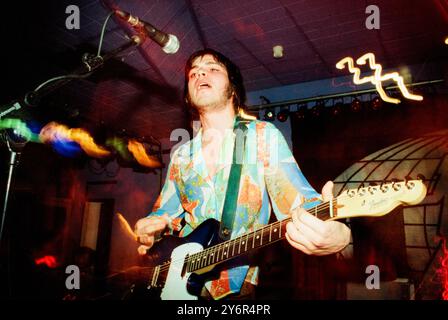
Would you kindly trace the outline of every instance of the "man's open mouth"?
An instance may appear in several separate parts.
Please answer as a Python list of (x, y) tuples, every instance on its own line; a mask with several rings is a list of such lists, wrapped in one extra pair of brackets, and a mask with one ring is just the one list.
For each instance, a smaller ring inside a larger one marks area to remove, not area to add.
[(197, 90), (200, 90), (206, 88), (211, 88), (211, 87), (208, 83), (202, 82), (197, 86)]

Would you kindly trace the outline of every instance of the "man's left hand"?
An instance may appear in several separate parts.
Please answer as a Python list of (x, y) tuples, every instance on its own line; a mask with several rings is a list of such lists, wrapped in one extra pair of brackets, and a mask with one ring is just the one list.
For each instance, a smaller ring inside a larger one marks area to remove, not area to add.
[[(335, 221), (323, 221), (309, 213), (304, 209), (300, 207), (291, 212), (292, 222), (288, 222), (287, 226), (286, 239), (293, 247), (309, 255), (325, 255), (337, 253), (343, 249), (349, 244), (351, 232), (349, 228), (343, 223)], [(332, 193), (334, 184), (330, 181), (325, 184), (322, 190), (322, 196), (324, 201), (330, 201), (333, 197)]]

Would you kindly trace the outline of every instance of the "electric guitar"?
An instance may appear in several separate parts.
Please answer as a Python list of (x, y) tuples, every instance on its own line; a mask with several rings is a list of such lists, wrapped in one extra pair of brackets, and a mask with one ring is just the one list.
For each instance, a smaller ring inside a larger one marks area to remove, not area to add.
[[(196, 300), (202, 287), (205, 276), (210, 274), (216, 266), (231, 259), (241, 256), (255, 249), (269, 245), (285, 238), (286, 225), (292, 218), (288, 218), (267, 225), (227, 241), (221, 241), (219, 235), (219, 221), (212, 219), (207, 220), (200, 225), (187, 237), (164, 236), (162, 240), (155, 243), (148, 253), (153, 265), (144, 269), (146, 283), (145, 288), (154, 292), (164, 300)], [(386, 215), (399, 205), (414, 205), (422, 201), (426, 194), (426, 187), (421, 180), (410, 180), (398, 182), (384, 183), (380, 186), (371, 186), (347, 190), (331, 201), (322, 203), (307, 211), (323, 220), (332, 220), (359, 217), (374, 217)]]

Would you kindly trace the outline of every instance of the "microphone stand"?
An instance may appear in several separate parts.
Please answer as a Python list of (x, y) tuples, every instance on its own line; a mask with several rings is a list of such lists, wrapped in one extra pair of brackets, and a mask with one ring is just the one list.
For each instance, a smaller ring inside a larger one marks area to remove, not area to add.
[(24, 140), (17, 136), (19, 140), (15, 140), (14, 133), (9, 134), (9, 131), (4, 131), (2, 135), (3, 138), (6, 143), (10, 153), (9, 170), (8, 177), (5, 194), (4, 204), (2, 214), (0, 229), (0, 243), (1, 243), (4, 225), (6, 214), (9, 197), (10, 188), (13, 174), (14, 168), (18, 165), (21, 153), (27, 142), (28, 141)]
[[(131, 47), (140, 45), (144, 40), (144, 35), (140, 34), (132, 36), (128, 42), (117, 48), (101, 56), (86, 53), (82, 57), (83, 65), (71, 74), (66, 76), (58, 77), (48, 80), (42, 84), (33, 91), (27, 93), (22, 101), (16, 101), (11, 105), (7, 105), (0, 108), (0, 120), (6, 115), (14, 111), (22, 108), (22, 104), (29, 106), (33, 106), (37, 105), (41, 98), (45, 96), (75, 79), (85, 78), (89, 76), (96, 70), (103, 65), (105, 61), (109, 60), (124, 51)], [(18, 159), (27, 141), (22, 139), (22, 141), (16, 141), (6, 132), (2, 135), (6, 143), (10, 152), (9, 171), (1, 220), (0, 231), (0, 248), (2, 241), (2, 236), (6, 215), (10, 189), (14, 169), (18, 163)]]

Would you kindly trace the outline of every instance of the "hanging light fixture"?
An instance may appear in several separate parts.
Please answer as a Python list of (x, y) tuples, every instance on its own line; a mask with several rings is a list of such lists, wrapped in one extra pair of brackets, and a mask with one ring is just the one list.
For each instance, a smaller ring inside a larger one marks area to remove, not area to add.
[(351, 111), (356, 113), (357, 112), (361, 111), (362, 107), (362, 102), (356, 97), (351, 103), (350, 107)]
[(277, 115), (277, 120), (280, 122), (284, 122), (288, 119), (289, 113), (289, 107), (282, 107), (278, 114)]
[(267, 121), (274, 121), (275, 119), (276, 114), (275, 113), (275, 109), (266, 109), (264, 116), (264, 120)]
[[(343, 104), (343, 99), (338, 100), (340, 101), (334, 100), (333, 101), (333, 105), (330, 111), (330, 114), (333, 116), (338, 116), (343, 112), (344, 102)], [(338, 102), (335, 102), (336, 101)]]
[(325, 108), (325, 101), (321, 100), (320, 101), (316, 101), (316, 103), (314, 107), (310, 110), (312, 116), (315, 117), (319, 117), (324, 114)]
[(308, 109), (307, 105), (306, 103), (298, 106), (297, 110), (294, 114), (295, 118), (299, 120), (301, 120), (305, 119)]
[(379, 96), (375, 96), (370, 102), (370, 106), (373, 111), (377, 111), (377, 110), (381, 109), (382, 105), (383, 105), (383, 101)]

